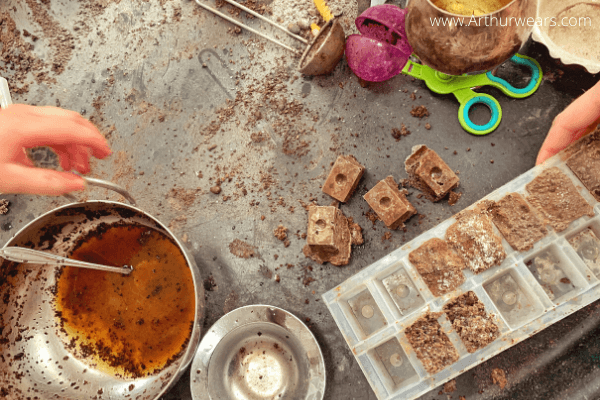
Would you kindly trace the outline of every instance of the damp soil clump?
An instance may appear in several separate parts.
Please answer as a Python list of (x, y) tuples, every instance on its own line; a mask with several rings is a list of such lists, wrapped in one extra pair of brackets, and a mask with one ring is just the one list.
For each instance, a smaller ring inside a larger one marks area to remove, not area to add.
[(409, 254), (409, 261), (414, 265), (421, 276), (434, 296), (441, 296), (454, 290), (465, 282), (465, 278), (462, 272), (465, 266), (463, 260), (449, 247), (447, 242), (438, 238), (434, 238), (429, 240)]
[(600, 131), (598, 131), (582, 139), (579, 144), (580, 150), (570, 157), (566, 163), (571, 170), (581, 181), (598, 202), (600, 199)]
[(405, 330), (406, 336), (409, 342), (415, 351), (417, 357), (422, 363), (426, 371), (432, 375), (455, 363), (459, 358), (459, 354), (447, 336), (443, 331), (441, 326), (437, 320), (442, 313), (427, 313)]
[(530, 194), (527, 198), (528, 202), (535, 206), (538, 211), (542, 214), (547, 222), (558, 232), (565, 230), (572, 221), (584, 216), (594, 217), (592, 206), (586, 202), (570, 179), (556, 167), (552, 167), (543, 171), (531, 182), (526, 185), (526, 190)]
[(465, 345), (469, 353), (473, 353), (478, 350), (485, 347), (492, 342), (497, 339), (500, 333), (498, 326), (493, 322), (491, 317), (486, 313), (484, 305), (478, 298), (474, 292), (470, 291), (446, 304), (443, 309), (451, 323)]
[(492, 222), (489, 214), (485, 209), (487, 203), (484, 202), (473, 210), (466, 210), (456, 215), (457, 222), (450, 226), (446, 233), (446, 237), (450, 245), (461, 257), (464, 261), (466, 265), (473, 273), (478, 274), (496, 265), (500, 265), (506, 257), (506, 253), (502, 246), (502, 239), (494, 233)]
[(523, 252), (531, 249), (535, 243), (545, 237), (548, 232), (544, 225), (525, 200), (519, 193), (510, 193), (497, 202), (490, 202), (490, 209), (492, 216), (492, 221), (510, 245), (519, 252)]

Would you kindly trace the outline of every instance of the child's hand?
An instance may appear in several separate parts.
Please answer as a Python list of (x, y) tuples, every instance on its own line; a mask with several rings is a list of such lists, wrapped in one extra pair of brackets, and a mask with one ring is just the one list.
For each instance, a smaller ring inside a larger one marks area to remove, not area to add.
[(565, 148), (571, 143), (583, 136), (593, 131), (600, 122), (600, 81), (597, 84), (567, 107), (567, 108), (554, 119), (553, 124), (540, 150), (537, 158), (536, 165), (541, 163)]
[(105, 139), (90, 121), (85, 119), (78, 113), (53, 107), (37, 107), (17, 104), (0, 111), (0, 193), (21, 193), (51, 195), (61, 195), (72, 191), (83, 190), (85, 186), (84, 179), (70, 172), (61, 172), (47, 169), (35, 168), (25, 153), (26, 149), (41, 146), (51, 147), (59, 156), (61, 168), (65, 171), (75, 170), (83, 174), (89, 173), (89, 157), (104, 158), (112, 153)]

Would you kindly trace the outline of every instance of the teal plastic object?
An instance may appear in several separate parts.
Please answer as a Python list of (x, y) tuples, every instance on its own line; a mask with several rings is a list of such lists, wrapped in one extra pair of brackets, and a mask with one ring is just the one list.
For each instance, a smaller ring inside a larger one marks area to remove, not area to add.
[[(461, 125), (467, 132), (476, 135), (485, 135), (494, 131), (500, 123), (502, 118), (502, 110), (498, 101), (490, 95), (473, 92), (472, 88), (484, 86), (492, 86), (498, 88), (506, 95), (513, 98), (524, 98), (530, 96), (537, 91), (543, 76), (541, 68), (537, 61), (527, 56), (517, 54), (512, 57), (510, 61), (527, 67), (531, 72), (531, 79), (526, 88), (515, 88), (505, 80), (494, 76), (490, 72), (474, 75), (452, 76), (441, 73), (427, 66), (408, 61), (402, 72), (417, 79), (424, 80), (429, 89), (436, 93), (443, 94), (454, 94), (460, 104), (458, 118)], [(491, 110), (491, 117), (489, 122), (483, 125), (479, 125), (472, 122), (469, 117), (469, 110), (476, 104), (483, 104)]]

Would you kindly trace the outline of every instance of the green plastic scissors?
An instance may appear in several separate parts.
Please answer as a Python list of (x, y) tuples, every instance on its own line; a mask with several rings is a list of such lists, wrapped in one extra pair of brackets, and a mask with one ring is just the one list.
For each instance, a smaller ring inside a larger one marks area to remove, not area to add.
[[(402, 73), (424, 81), (429, 89), (436, 93), (443, 94), (454, 94), (460, 104), (458, 115), (461, 126), (468, 132), (475, 135), (486, 135), (495, 130), (501, 122), (502, 110), (498, 101), (490, 95), (473, 92), (473, 88), (484, 86), (492, 86), (501, 90), (505, 95), (515, 98), (524, 98), (533, 94), (538, 88), (542, 80), (542, 71), (538, 62), (532, 58), (518, 54), (515, 54), (510, 60), (515, 63), (529, 68), (532, 74), (529, 84), (524, 88), (515, 88), (505, 80), (495, 76), (490, 72), (474, 75), (451, 76), (441, 73), (427, 66), (415, 63), (409, 60), (403, 69)], [(469, 117), (469, 111), (474, 104), (484, 104), (491, 110), (491, 118), (489, 122), (483, 125), (474, 124)]]

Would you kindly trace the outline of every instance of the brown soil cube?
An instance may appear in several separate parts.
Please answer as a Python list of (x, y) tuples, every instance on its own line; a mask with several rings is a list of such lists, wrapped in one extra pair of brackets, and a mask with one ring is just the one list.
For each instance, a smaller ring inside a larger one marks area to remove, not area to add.
[(555, 230), (558, 232), (565, 230), (571, 222), (583, 216), (587, 215), (591, 217), (594, 215), (592, 207), (585, 200), (577, 190), (572, 181), (555, 166), (542, 172), (531, 182), (526, 185), (526, 190), (531, 194), (526, 198), (531, 204), (535, 206)]
[(347, 202), (357, 186), (365, 170), (365, 168), (358, 162), (354, 156), (350, 155), (346, 156), (339, 156), (332, 168), (323, 186), (322, 191), (341, 202)]
[(510, 193), (499, 201), (492, 204), (491, 209), (493, 222), (511, 246), (516, 250), (520, 252), (530, 250), (536, 242), (543, 238), (547, 234), (547, 230), (542, 222), (533, 211), (523, 197), (517, 193)]
[(498, 327), (487, 314), (483, 303), (479, 300), (474, 292), (470, 291), (446, 304), (443, 309), (470, 354), (486, 346), (498, 338), (500, 332)]
[(399, 190), (397, 185), (392, 176), (389, 176), (377, 184), (368, 192), (364, 196), (364, 198), (388, 228), (393, 229), (403, 226), (403, 223), (413, 215), (416, 214), (416, 209), (406, 198), (405, 194)]
[(363, 244), (362, 229), (350, 219), (346, 218), (340, 210), (332, 206), (314, 206), (309, 208), (309, 217), (307, 237), (307, 245), (303, 247), (303, 252), (306, 256), (319, 263), (323, 264), (329, 262), (334, 265), (340, 266), (348, 264), (351, 254), (351, 244)]
[(579, 151), (567, 160), (567, 165), (580, 180), (595, 198), (598, 201), (600, 201), (600, 131), (586, 137), (582, 140), (581, 147)]
[(427, 372), (434, 374), (455, 363), (459, 358), (458, 352), (442, 329), (441, 326), (437, 320), (442, 313), (428, 313), (418, 320), (405, 330), (406, 336), (413, 349)]
[(337, 252), (340, 247), (344, 239), (345, 231), (348, 227), (346, 219), (338, 208), (331, 206), (317, 206), (309, 208), (307, 238), (307, 244), (313, 246), (318, 246), (321, 250)]
[(472, 210), (467, 210), (455, 216), (459, 220), (447, 229), (446, 236), (448, 242), (457, 252), (463, 259), (467, 267), (476, 274), (480, 273), (496, 265), (500, 265), (507, 256), (502, 246), (502, 239), (494, 233), (490, 216), (486, 213)]
[(459, 185), (459, 178), (454, 172), (439, 156), (436, 152), (428, 148), (424, 145), (419, 145), (412, 148), (412, 154), (405, 160), (405, 168), (411, 179), (410, 180), (411, 185), (422, 191), (430, 201), (436, 202), (445, 197), (448, 193)]
[(461, 285), (465, 280), (462, 270), (465, 266), (463, 260), (451, 250), (446, 241), (438, 238), (433, 238), (424, 243), (420, 247), (409, 254), (409, 261), (414, 265), (434, 296), (440, 296), (452, 291)]

